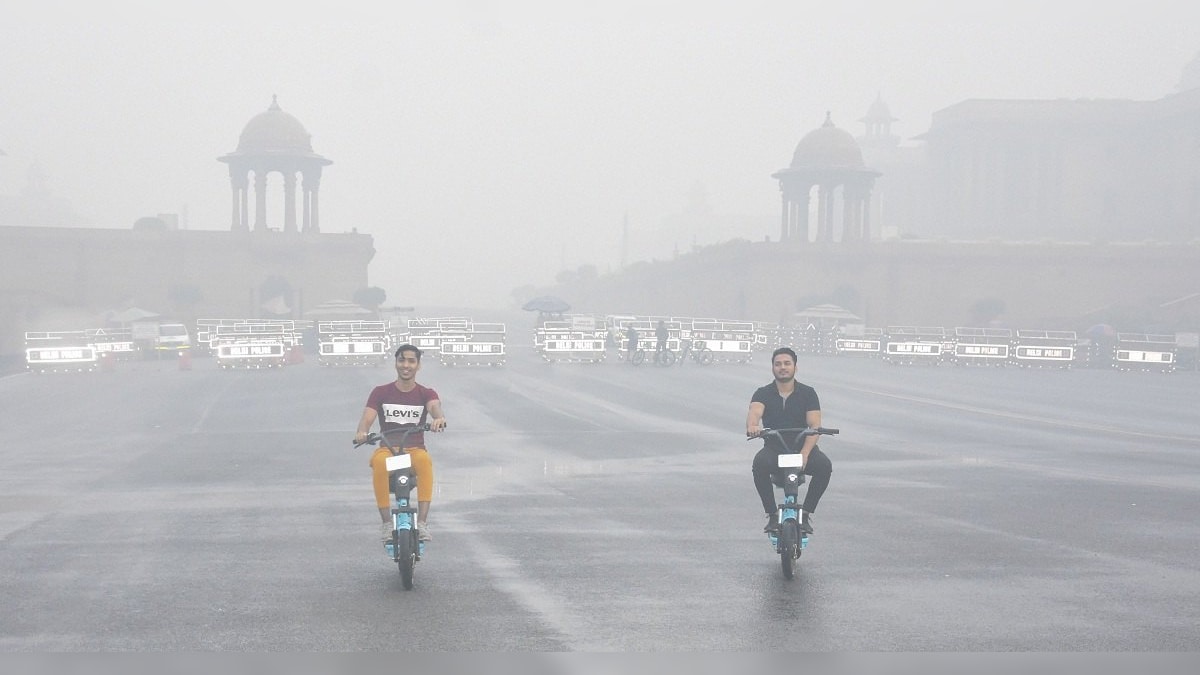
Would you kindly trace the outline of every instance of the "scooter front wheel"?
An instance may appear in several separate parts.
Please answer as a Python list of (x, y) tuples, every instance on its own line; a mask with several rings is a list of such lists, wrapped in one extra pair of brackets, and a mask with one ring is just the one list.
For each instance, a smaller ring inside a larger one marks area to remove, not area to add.
[(794, 575), (794, 560), (799, 557), (799, 546), (800, 536), (798, 523), (794, 520), (790, 519), (781, 524), (778, 547), (783, 575), (787, 579), (792, 579)]
[(417, 552), (415, 538), (412, 530), (398, 530), (393, 534), (396, 538), (395, 545), (397, 553), (397, 562), (402, 584), (405, 590), (411, 590), (413, 586), (413, 575)]

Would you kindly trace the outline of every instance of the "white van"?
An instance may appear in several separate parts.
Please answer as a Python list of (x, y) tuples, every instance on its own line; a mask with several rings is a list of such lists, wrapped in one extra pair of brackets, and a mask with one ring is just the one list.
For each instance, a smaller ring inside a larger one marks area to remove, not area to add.
[(189, 349), (191, 346), (190, 336), (186, 326), (181, 323), (164, 323), (159, 325), (158, 330), (158, 334), (154, 339), (154, 345), (156, 350), (176, 350)]

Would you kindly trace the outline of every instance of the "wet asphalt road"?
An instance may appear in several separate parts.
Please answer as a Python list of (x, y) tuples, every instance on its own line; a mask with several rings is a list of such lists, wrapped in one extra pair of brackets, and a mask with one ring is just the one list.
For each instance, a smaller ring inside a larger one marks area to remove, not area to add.
[(789, 582), (765, 538), (748, 468), (756, 445), (741, 438), (751, 390), (771, 379), (765, 354), (748, 366), (545, 365), (520, 343), (505, 368), (448, 368), (427, 359), (420, 380), (441, 392), (451, 429), (429, 438), (438, 476), (429, 553), (417, 566), (415, 590), (405, 592), (379, 545), (365, 449), (348, 442), (370, 387), (393, 379), (390, 368), (320, 368), (312, 361), (272, 371), (224, 372), (198, 357), (188, 371), (171, 361), (123, 363), (113, 372), (78, 375), (14, 375), (0, 380), (0, 650), (509, 651), (813, 650), (860, 651), (1143, 651), (1200, 649), (1200, 419), (1196, 414), (1200, 375), (895, 366), (871, 360), (801, 357), (799, 377), (820, 392), (826, 423), (843, 433), (820, 444), (834, 462), (833, 482), (816, 515), (816, 534)]

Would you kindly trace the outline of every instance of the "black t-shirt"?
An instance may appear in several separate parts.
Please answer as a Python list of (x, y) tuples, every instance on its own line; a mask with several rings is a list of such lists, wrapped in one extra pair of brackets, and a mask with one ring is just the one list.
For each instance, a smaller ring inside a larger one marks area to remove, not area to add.
[[(751, 401), (762, 403), (764, 408), (761, 425), (768, 428), (807, 428), (807, 412), (820, 410), (819, 398), (814, 388), (795, 381), (795, 390), (785, 399), (780, 395), (774, 381), (754, 391)], [(789, 449), (798, 453), (803, 444), (796, 442), (798, 434), (785, 434)], [(776, 437), (769, 437), (765, 439), (768, 447), (778, 452), (785, 451), (781, 441)]]

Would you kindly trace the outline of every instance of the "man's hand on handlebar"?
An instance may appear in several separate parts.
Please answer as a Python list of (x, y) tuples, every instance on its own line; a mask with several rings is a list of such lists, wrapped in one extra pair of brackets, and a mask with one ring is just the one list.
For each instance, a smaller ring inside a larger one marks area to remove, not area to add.
[(433, 432), (440, 432), (444, 430), (446, 426), (446, 422), (445, 418), (433, 418), (428, 425), (429, 430)]

